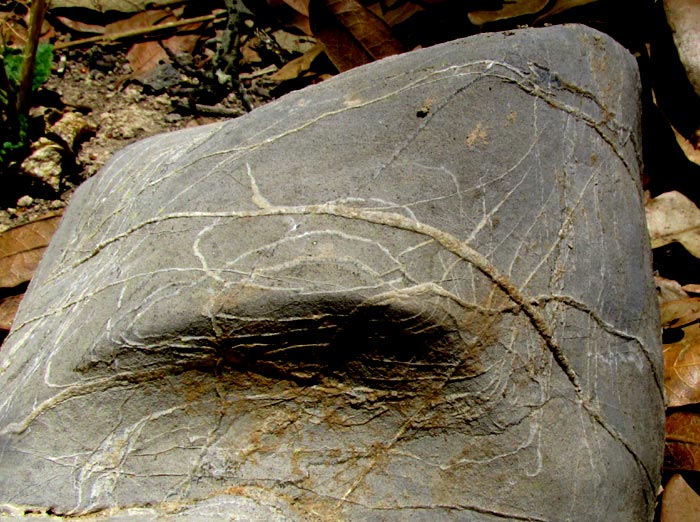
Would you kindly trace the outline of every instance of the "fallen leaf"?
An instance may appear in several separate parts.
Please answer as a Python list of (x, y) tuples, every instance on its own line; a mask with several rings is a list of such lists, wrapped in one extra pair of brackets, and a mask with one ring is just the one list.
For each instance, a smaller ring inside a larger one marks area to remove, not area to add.
[(394, 37), (385, 21), (378, 17), (356, 0), (326, 0), (329, 9), (374, 59), (379, 59), (403, 52), (403, 45)]
[(60, 213), (52, 213), (24, 225), (9, 229), (0, 234), (0, 288), (12, 288), (30, 280), (50, 240), (60, 221)]
[(92, 0), (88, 1), (84, 0), (51, 0), (50, 5), (50, 10), (55, 9), (76, 7), (86, 9), (90, 9), (101, 12), (115, 11), (120, 12), (138, 12), (147, 10), (150, 7), (162, 5), (165, 6), (172, 4), (172, 0)]
[(683, 299), (671, 301), (662, 304), (660, 308), (661, 316), (661, 323), (664, 328), (673, 328), (686, 326), (694, 321), (700, 321), (700, 298), (687, 298)]
[(313, 37), (296, 35), (284, 30), (278, 30), (273, 32), (271, 36), (273, 37), (275, 41), (281, 48), (290, 53), (303, 54), (315, 47), (317, 43)]
[(688, 160), (700, 166), (700, 148), (694, 145), (687, 139), (682, 135), (672, 126), (671, 126), (678, 144)]
[[(317, 10), (311, 9), (315, 16), (311, 19), (315, 22), (312, 31), (313, 35), (322, 43), (325, 53), (337, 69), (341, 72), (369, 63), (373, 60), (363, 48), (359, 46), (352, 36), (346, 32), (340, 23), (323, 6)], [(323, 13), (319, 13), (322, 9)]]
[(669, 302), (684, 299), (688, 297), (687, 290), (683, 287), (677, 281), (661, 277), (662, 276), (654, 276), (655, 286), (656, 286), (660, 305)]
[(105, 26), (93, 24), (90, 24), (75, 20), (73, 20), (65, 16), (56, 16), (56, 19), (62, 24), (73, 31), (82, 33), (95, 34), (104, 34), (106, 30)]
[(7, 334), (11, 328), (15, 316), (20, 303), (24, 295), (23, 293), (18, 295), (11, 295), (0, 299), (0, 334), (2, 333)]
[(182, 9), (175, 10), (155, 9), (136, 13), (128, 18), (111, 23), (105, 26), (104, 34), (113, 34), (118, 33), (151, 27), (158, 24), (177, 20), (179, 15), (183, 12)]
[(281, 0), (286, 4), (299, 13), (308, 17), (309, 15), (309, 0)]
[(491, 10), (483, 10), (473, 11), (468, 14), (469, 21), (475, 25), (479, 26), (492, 22), (540, 13), (548, 4), (550, 0), (516, 0), (509, 2), (503, 2), (499, 9)]
[[(129, 50), (126, 56), (132, 71), (130, 78), (144, 82), (159, 64), (167, 63), (171, 61), (163, 46), (167, 47), (173, 54), (191, 54), (200, 38), (198, 34), (178, 34), (158, 41), (154, 40), (136, 43)], [(178, 21), (184, 9), (180, 8), (173, 10), (162, 9), (140, 12), (126, 19), (109, 24), (106, 28), (105, 35), (116, 34), (153, 27), (154, 25), (170, 23)], [(179, 27), (178, 32), (191, 32), (202, 26), (200, 22)]]
[(700, 471), (700, 414), (695, 412), (677, 411), (666, 416), (666, 437), (664, 463), (664, 469), (668, 471), (683, 470), (691, 470)]
[(189, 35), (176, 35), (160, 41), (153, 41), (141, 42), (133, 45), (127, 53), (126, 57), (129, 62), (132, 71), (128, 78), (135, 80), (144, 81), (153, 71), (155, 68), (164, 63), (170, 63), (171, 61), (167, 53), (162, 47), (165, 46), (176, 55), (180, 54), (191, 53), (194, 49), (199, 38), (199, 35), (191, 34)]
[(310, 27), (309, 16), (309, 0), (267, 0), (267, 4), (273, 9), (278, 19), (282, 22), (284, 26), (291, 27), (295, 27), (299, 29), (306, 35), (310, 36), (313, 34)]
[(261, 63), (263, 60), (255, 48), (260, 46), (261, 42), (259, 37), (255, 36), (255, 37), (249, 39), (242, 45), (240, 49), (241, 55), (241, 61), (246, 64), (250, 64)]
[(28, 30), (24, 19), (20, 16), (14, 13), (0, 13), (0, 40), (6, 47), (23, 47), (27, 40), (28, 36)]
[(391, 27), (398, 25), (406, 21), (416, 14), (425, 11), (425, 7), (421, 5), (410, 2), (377, 2), (368, 6), (369, 9), (380, 17)]
[(392, 34), (389, 26), (380, 18), (356, 0), (312, 0), (310, 4), (311, 26), (315, 37), (323, 43), (327, 55), (341, 72), (388, 56), (404, 52), (404, 47)]
[(695, 322), (682, 328), (683, 337), (676, 342), (665, 344), (663, 350), (665, 364), (664, 373), (664, 382), (667, 398), (667, 407), (677, 407), (700, 402), (700, 324)]
[(285, 64), (281, 69), (270, 76), (273, 81), (285, 81), (297, 78), (302, 74), (310, 69), (312, 63), (319, 54), (323, 51), (323, 47), (321, 44), (317, 44), (303, 55)]
[(697, 522), (700, 518), (700, 496), (691, 488), (680, 474), (676, 474), (669, 480), (664, 489), (661, 506), (661, 522)]
[(678, 191), (671, 191), (660, 195), (648, 202), (646, 206), (646, 213), (647, 223), (650, 235), (652, 248), (660, 247), (673, 242), (679, 242), (694, 256), (700, 258), (700, 209), (689, 199)]
[(696, 294), (700, 294), (700, 284), (686, 284), (688, 285), (684, 285), (681, 287), (684, 292), (689, 293)]
[(549, 18), (572, 8), (592, 3), (599, 1), (600, 0), (558, 0), (553, 7), (552, 7), (534, 21), (535, 24), (539, 23)]

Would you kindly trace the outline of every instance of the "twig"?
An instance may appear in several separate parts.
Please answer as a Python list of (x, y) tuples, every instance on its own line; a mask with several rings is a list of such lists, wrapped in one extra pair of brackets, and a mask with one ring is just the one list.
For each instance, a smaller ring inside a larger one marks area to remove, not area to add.
[(29, 95), (32, 89), (37, 49), (45, 12), (46, 12), (46, 0), (33, 0), (30, 9), (29, 32), (23, 55), (22, 67), (16, 101), (18, 114), (23, 114), (26, 112)]
[(220, 84), (235, 92), (248, 113), (253, 109), (253, 105), (248, 97), (239, 77), (239, 60), (241, 53), (239, 45), (243, 27), (244, 27), (242, 14), (251, 14), (242, 2), (235, 0), (225, 0), (227, 15), (226, 27), (222, 35), (222, 40), (214, 59), (215, 73)]
[(178, 100), (173, 100), (172, 103), (175, 108), (183, 110), (192, 114), (197, 114), (213, 116), (234, 117), (238, 117), (246, 113), (246, 111), (241, 109), (236, 109), (200, 104), (189, 102), (185, 102)]
[(239, 80), (247, 80), (252, 79), (274, 73), (280, 69), (276, 65), (272, 64), (263, 69), (259, 69), (249, 73), (239, 73)]
[(225, 17), (220, 17), (219, 14), (212, 14), (198, 17), (155, 25), (150, 27), (96, 36), (63, 43), (59, 43), (54, 46), (54, 50), (59, 50), (99, 42), (111, 42), (132, 37), (150, 34), (195, 23), (200, 23), (209, 21), (220, 22), (225, 20)]

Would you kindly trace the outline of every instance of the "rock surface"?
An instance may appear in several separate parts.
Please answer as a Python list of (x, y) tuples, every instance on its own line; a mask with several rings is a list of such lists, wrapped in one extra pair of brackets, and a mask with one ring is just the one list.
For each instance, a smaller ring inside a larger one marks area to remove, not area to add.
[(658, 319), (639, 183), (639, 79), (633, 57), (611, 39), (581, 25), (476, 36), (374, 63), (276, 101), (238, 120), (151, 138), (124, 150), (98, 175), (79, 189), (30, 287), (0, 357), (0, 510), (19, 520), (24, 513), (109, 515), (109, 520), (305, 520), (531, 520), (650, 521), (659, 483), (663, 437), (663, 402)]

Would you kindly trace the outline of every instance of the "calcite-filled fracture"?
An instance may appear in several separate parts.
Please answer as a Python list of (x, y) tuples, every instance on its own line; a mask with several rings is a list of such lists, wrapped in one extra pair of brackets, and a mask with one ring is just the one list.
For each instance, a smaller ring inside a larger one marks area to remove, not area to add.
[(663, 400), (658, 315), (641, 200), (639, 79), (634, 58), (611, 38), (583, 26), (564, 26), (476, 36), (380, 61), (287, 96), (239, 119), (150, 138), (127, 148), (78, 190), (27, 294), (0, 357), (0, 509), (7, 517), (80, 515), (116, 521), (187, 520), (306, 521), (639, 521), (651, 519), (659, 482), (663, 436)]

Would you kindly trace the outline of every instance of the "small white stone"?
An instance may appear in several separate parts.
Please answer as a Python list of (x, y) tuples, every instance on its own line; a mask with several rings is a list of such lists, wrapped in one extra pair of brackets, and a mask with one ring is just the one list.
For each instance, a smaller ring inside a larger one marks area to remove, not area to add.
[(19, 207), (27, 207), (31, 206), (34, 202), (33, 198), (27, 195), (20, 197), (17, 201), (16, 205)]

